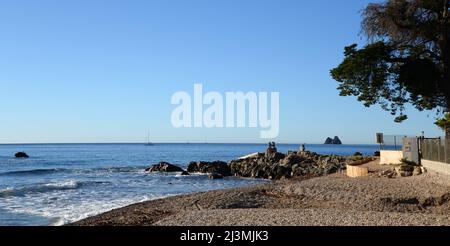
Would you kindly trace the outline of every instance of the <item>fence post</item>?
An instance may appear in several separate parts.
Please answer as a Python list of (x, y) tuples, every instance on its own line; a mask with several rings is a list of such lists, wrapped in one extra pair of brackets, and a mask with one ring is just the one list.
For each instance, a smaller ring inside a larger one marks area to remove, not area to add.
[(422, 153), (422, 148), (421, 143), (422, 145), (421, 137), (419, 137), (418, 139), (417, 137), (417, 141), (418, 155), (418, 164), (421, 165)]
[[(430, 146), (430, 157), (431, 159), (429, 160), (436, 160), (434, 159), (438, 157), (436, 156), (435, 158), (434, 153), (435, 155), (434, 149), (435, 143), (434, 145), (435, 140), (429, 142)], [(437, 152), (436, 153), (437, 155)]]
[(448, 159), (447, 158), (447, 140), (449, 139), (444, 139), (444, 154), (445, 158), (444, 163), (449, 163)]
[(438, 148), (438, 160), (440, 163), (441, 159), (441, 155), (440, 151), (441, 147), (441, 140), (439, 137), (437, 146)]

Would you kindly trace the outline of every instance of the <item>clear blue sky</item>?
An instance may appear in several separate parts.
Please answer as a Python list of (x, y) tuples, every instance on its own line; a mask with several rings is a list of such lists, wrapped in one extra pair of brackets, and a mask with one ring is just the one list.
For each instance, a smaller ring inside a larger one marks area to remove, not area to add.
[(391, 116), (377, 107), (365, 108), (354, 98), (338, 97), (337, 84), (329, 75), (329, 70), (341, 61), (344, 46), (365, 41), (360, 34), (360, 11), (370, 2), (365, 0), (283, 1), (246, 0), (232, 1), (171, 1), (67, 0), (63, 1), (1, 0), (0, 5), (0, 143), (23, 142), (143, 142), (150, 129), (153, 142), (260, 142), (258, 129), (173, 129), (169, 120), (173, 107), (170, 103), (171, 94), (179, 90), (192, 91), (194, 83), (203, 83), (205, 91), (279, 91), (281, 112), (279, 142), (298, 143), (321, 143), (328, 136), (339, 135), (345, 143), (373, 143), (375, 133), (381, 131), (390, 134), (419, 134), (423, 129), (429, 136), (442, 135), (433, 124), (435, 113), (419, 113), (411, 108), (409, 120), (401, 125), (394, 123)]

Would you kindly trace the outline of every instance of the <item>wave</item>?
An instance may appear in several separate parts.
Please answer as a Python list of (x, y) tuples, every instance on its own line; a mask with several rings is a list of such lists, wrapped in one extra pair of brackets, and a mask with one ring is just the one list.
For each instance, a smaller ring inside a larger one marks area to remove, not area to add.
[(143, 167), (113, 167), (103, 168), (99, 168), (89, 169), (93, 171), (111, 172), (115, 173), (118, 172), (127, 172), (125, 173), (132, 172), (139, 172), (145, 169), (144, 165)]
[(33, 186), (29, 186), (17, 188), (7, 188), (0, 191), (0, 198), (23, 196), (27, 194), (34, 193), (42, 193), (54, 191), (68, 190), (77, 189), (88, 186), (102, 185), (106, 184), (110, 184), (110, 182), (102, 181), (78, 181), (71, 180), (67, 181), (55, 182), (51, 183), (39, 184)]
[(69, 169), (33, 169), (31, 170), (26, 170), (12, 171), (0, 173), (0, 176), (6, 176), (13, 175), (17, 176), (24, 175), (41, 175), (55, 173), (72, 171)]
[(82, 173), (101, 172), (117, 173), (126, 172), (126, 173), (133, 172), (139, 172), (145, 169), (145, 167), (110, 167), (108, 168), (103, 168), (81, 169), (67, 169), (63, 168), (45, 169), (41, 169), (21, 170), (4, 172), (0, 173), (0, 176), (15, 176), (36, 175), (44, 175), (57, 173), (68, 172)]

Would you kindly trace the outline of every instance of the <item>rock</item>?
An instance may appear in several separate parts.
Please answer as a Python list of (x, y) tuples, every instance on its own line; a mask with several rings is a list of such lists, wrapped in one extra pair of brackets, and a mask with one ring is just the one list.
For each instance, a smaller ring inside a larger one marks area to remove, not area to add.
[(257, 152), (255, 153), (254, 153), (244, 156), (237, 158), (240, 159), (244, 159), (253, 158), (258, 156), (262, 154)]
[(282, 165), (286, 165), (290, 166), (301, 163), (304, 159), (304, 158), (300, 156), (295, 152), (291, 152), (293, 153), (288, 153), (288, 154), (281, 162)]
[(159, 162), (161, 163), (152, 166), (146, 169), (145, 170), (145, 171), (152, 172), (183, 172), (185, 171), (181, 168), (175, 165), (165, 162)]
[(394, 169), (389, 169), (391, 170), (386, 170), (381, 172), (379, 176), (381, 177), (394, 178), (396, 178), (394, 177), (398, 174), (397, 173)]
[(416, 176), (417, 176), (422, 174), (422, 170), (420, 166), (416, 166), (415, 168), (414, 166), (413, 174), (411, 175)]
[(15, 157), (18, 158), (29, 158), (29, 156), (24, 152), (17, 152), (16, 154), (15, 152)]
[(325, 142), (326, 143), (323, 143), (328, 145), (329, 144), (333, 144), (333, 139), (332, 139), (329, 137), (328, 137)]
[(276, 152), (266, 158), (270, 159), (268, 160), (273, 163), (277, 163), (281, 160), (283, 160), (286, 156), (286, 155), (282, 153)]
[(342, 144), (342, 142), (339, 138), (338, 136), (335, 136), (333, 140), (333, 144), (340, 145)]
[(381, 156), (380, 151), (375, 151), (374, 154), (375, 157), (380, 157)]
[(395, 167), (396, 171), (410, 171), (412, 172), (415, 168), (414, 166), (406, 165), (402, 165)]
[(364, 155), (360, 152), (356, 152), (352, 155), (355, 156), (362, 156)]
[(204, 162), (200, 161), (202, 162), (191, 162), (188, 167), (187, 171), (193, 173), (215, 173), (220, 174), (223, 176), (231, 176), (232, 174), (230, 167), (228, 166), (226, 162), (219, 161), (209, 162)]
[(184, 170), (181, 174), (182, 176), (186, 176), (190, 175), (189, 172), (185, 171)]
[(233, 174), (237, 176), (255, 178), (272, 179), (276, 180), (298, 176), (311, 175), (322, 175), (337, 172), (345, 168), (346, 158), (337, 156), (328, 156), (320, 155), (313, 152), (305, 151), (303, 152), (290, 152), (286, 155), (279, 153), (273, 153), (269, 157), (264, 154), (258, 155), (252, 158), (234, 160), (230, 162), (229, 166)]
[(412, 176), (415, 168), (413, 166), (407, 165), (402, 165), (395, 167), (395, 170), (398, 176), (403, 177), (408, 177)]
[(208, 176), (209, 179), (223, 179), (224, 177), (224, 176), (218, 173), (213, 172), (212, 174), (211, 172)]
[(342, 143), (342, 142), (339, 138), (338, 136), (335, 136), (332, 140), (329, 136), (326, 140), (324, 144), (332, 144), (341, 145)]
[(409, 177), (413, 176), (413, 173), (410, 171), (397, 171), (398, 176), (403, 177)]
[(421, 172), (423, 173), (427, 173), (427, 169), (425, 167), (421, 166)]

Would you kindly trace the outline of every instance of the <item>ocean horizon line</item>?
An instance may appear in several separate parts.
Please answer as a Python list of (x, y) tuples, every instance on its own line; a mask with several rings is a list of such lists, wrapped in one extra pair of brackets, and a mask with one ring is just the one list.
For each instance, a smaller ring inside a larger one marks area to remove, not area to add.
[[(109, 145), (119, 144), (142, 145), (146, 145), (149, 143), (141, 142), (23, 142), (19, 143), (0, 143), (0, 145), (82, 145), (102, 145), (100, 144)], [(163, 145), (172, 144), (202, 144), (206, 145), (213, 144), (219, 145), (222, 144), (251, 145), (263, 145), (268, 143), (262, 142), (152, 142), (151, 145), (165, 144)], [(277, 142), (276, 145), (299, 145), (303, 144), (312, 145), (328, 145), (323, 143), (313, 143), (301, 142), (295, 143)], [(342, 145), (340, 146), (353, 145), (379, 145), (375, 143), (346, 143), (344, 144), (327, 144), (333, 146), (337, 146)]]

